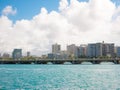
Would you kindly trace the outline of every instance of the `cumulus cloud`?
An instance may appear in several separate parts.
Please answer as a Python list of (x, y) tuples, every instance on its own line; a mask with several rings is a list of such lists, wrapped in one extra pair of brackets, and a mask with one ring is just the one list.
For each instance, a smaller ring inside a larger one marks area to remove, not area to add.
[(3, 16), (4, 15), (8, 15), (11, 14), (11, 15), (15, 15), (17, 11), (15, 8), (14, 10), (12, 6), (6, 6), (2, 11)]
[[(120, 31), (120, 7), (116, 7), (110, 0), (103, 0), (105, 1), (99, 0), (91, 0), (88, 2), (80, 2), (77, 0), (70, 0), (70, 4), (67, 0), (61, 0), (60, 3), (59, 7), (59, 11), (52, 11), (48, 13), (48, 12), (45, 8), (41, 8), (41, 9), (40, 13), (34, 16), (31, 20), (27, 20), (23, 19), (22, 20), (18, 20), (13, 24), (12, 20), (11, 20), (6, 16), (4, 16), (4, 15), (0, 17), (0, 50), (4, 52), (5, 51), (10, 52), (15, 48), (21, 48), (25, 51), (31, 51), (33, 54), (38, 55), (42, 55), (40, 54), (51, 52), (51, 44), (56, 43), (56, 42), (62, 45), (62, 48), (65, 49), (66, 45), (69, 44), (75, 43), (75, 44), (79, 45), (83, 43), (98, 42), (104, 41), (109, 42), (114, 42), (118, 45), (120, 45), (120, 39), (119, 41)], [(12, 11), (14, 11), (13, 8)]]
[(60, 4), (59, 9), (61, 11), (67, 8), (68, 6), (68, 0), (62, 0), (58, 3)]

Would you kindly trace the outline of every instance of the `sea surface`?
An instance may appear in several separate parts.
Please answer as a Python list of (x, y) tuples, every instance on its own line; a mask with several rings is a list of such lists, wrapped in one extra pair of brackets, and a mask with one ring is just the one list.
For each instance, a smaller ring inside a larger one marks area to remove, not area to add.
[(0, 65), (0, 90), (120, 90), (120, 65), (23, 65), (18, 64), (14, 65)]

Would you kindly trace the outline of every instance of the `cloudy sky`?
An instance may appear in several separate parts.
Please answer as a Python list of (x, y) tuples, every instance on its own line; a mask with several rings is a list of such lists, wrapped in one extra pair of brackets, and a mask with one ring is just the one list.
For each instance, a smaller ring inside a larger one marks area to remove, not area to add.
[(115, 45), (120, 45), (120, 0), (67, 0), (0, 0), (0, 51), (1, 53), (6, 52), (10, 53), (12, 52), (14, 48), (22, 48), (24, 53), (29, 50), (33, 55), (38, 55), (45, 54), (49, 52), (51, 52), (51, 45), (55, 43), (58, 43), (62, 45), (62, 49), (66, 49), (66, 45), (72, 44), (76, 44), (77, 45), (104, 41), (110, 43), (114, 41)]

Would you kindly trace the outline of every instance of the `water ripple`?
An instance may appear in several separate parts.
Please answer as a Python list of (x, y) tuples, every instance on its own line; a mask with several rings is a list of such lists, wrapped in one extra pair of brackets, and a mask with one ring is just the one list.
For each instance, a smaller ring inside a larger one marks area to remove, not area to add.
[(0, 90), (2, 89), (3, 90), (120, 90), (120, 65), (1, 65), (0, 68)]

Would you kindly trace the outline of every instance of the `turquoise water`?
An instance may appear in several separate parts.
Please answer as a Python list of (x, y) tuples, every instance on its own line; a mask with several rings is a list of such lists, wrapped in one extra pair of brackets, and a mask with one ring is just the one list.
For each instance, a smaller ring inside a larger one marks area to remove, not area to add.
[(0, 65), (0, 90), (120, 90), (120, 65)]

